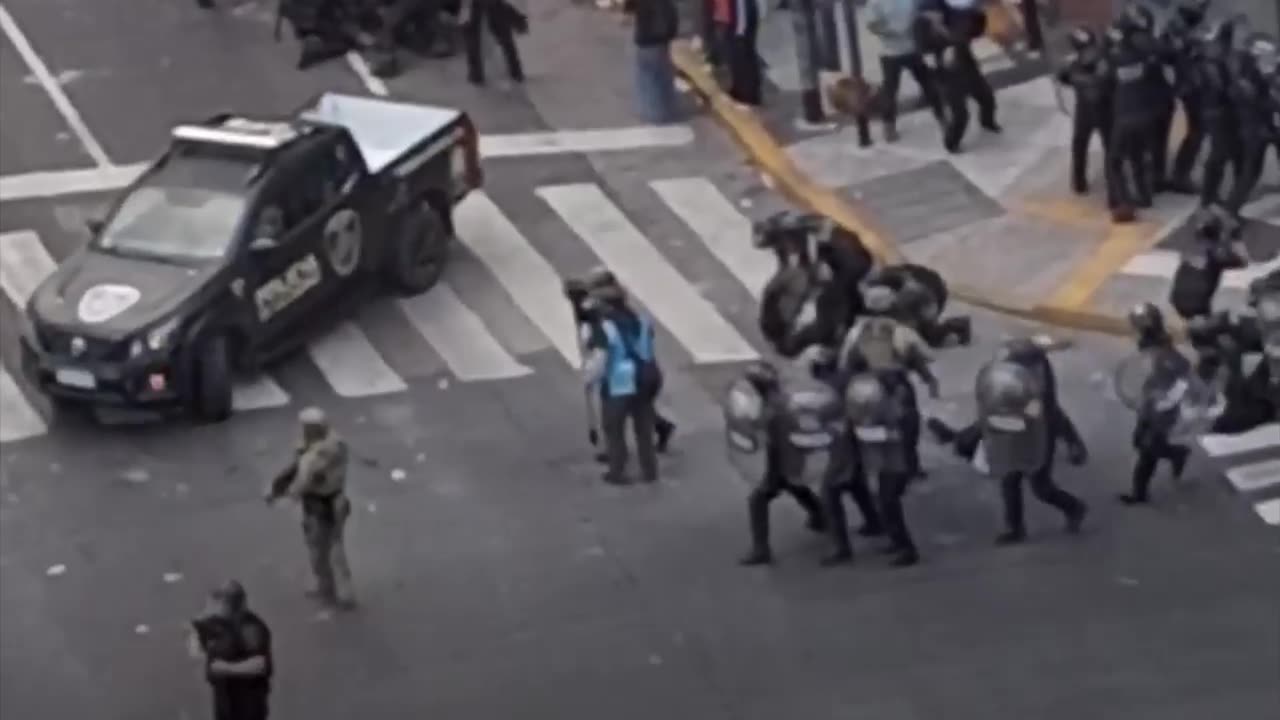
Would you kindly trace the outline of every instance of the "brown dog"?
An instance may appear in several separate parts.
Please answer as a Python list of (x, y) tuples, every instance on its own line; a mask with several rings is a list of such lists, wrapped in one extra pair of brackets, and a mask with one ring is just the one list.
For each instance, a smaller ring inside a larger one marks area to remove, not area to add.
[(858, 130), (860, 147), (866, 147), (872, 144), (869, 125), (871, 116), (881, 116), (879, 90), (860, 77), (842, 76), (826, 88), (833, 107), (841, 114), (854, 119)]

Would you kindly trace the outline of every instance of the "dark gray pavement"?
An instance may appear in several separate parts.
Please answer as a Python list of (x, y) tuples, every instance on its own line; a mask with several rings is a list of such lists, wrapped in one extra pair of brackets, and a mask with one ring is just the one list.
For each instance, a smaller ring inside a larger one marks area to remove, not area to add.
[[(1057, 359), (1066, 404), (1088, 436), (1095, 457), (1086, 469), (1061, 468), (1062, 481), (1096, 508), (1084, 537), (1064, 538), (1057, 518), (1028, 501), (1034, 544), (1013, 551), (991, 548), (999, 513), (995, 487), (932, 446), (925, 451), (931, 477), (912, 492), (908, 508), (927, 562), (917, 568), (891, 572), (864, 542), (855, 567), (824, 572), (815, 566), (823, 545), (802, 529), (799, 514), (783, 504), (774, 512), (778, 568), (747, 572), (732, 563), (745, 547), (745, 481), (726, 461), (715, 402), (732, 368), (695, 366), (665, 334), (659, 341), (669, 366), (667, 401), (682, 427), (657, 488), (603, 487), (584, 443), (580, 387), (559, 356), (529, 338), (518, 355), (534, 374), (490, 383), (453, 383), (440, 365), (423, 362), (406, 393), (354, 401), (307, 390), (311, 368), (290, 364), (281, 381), (300, 400), (324, 405), (353, 448), (350, 554), (363, 608), (349, 616), (326, 617), (302, 597), (305, 562), (296, 515), (260, 501), (261, 484), (290, 451), (296, 406), (239, 415), (223, 426), (59, 424), (49, 435), (0, 447), (0, 717), (142, 720), (209, 717), (199, 669), (185, 658), (183, 632), (209, 585), (235, 575), (275, 632), (279, 666), (273, 717), (313, 720), (431, 716), (464, 720), (575, 720), (599, 717), (752, 720), (778, 717), (989, 720), (1270, 718), (1278, 702), (1280, 539), (1222, 486), (1206, 461), (1177, 486), (1158, 480), (1155, 507), (1128, 513), (1110, 502), (1127, 476), (1129, 416), (1100, 386), (1124, 348), (1088, 337)], [(654, 178), (706, 176), (749, 215), (778, 202), (698, 123), (699, 143), (681, 150), (501, 161), (489, 166), (489, 194), (561, 273), (579, 272), (595, 260), (559, 220), (533, 201), (533, 189), (549, 183), (596, 182), (741, 332), (754, 340), (750, 295), (715, 263), (646, 186)], [(133, 86), (113, 92), (67, 88), (115, 162), (134, 162), (154, 152), (170, 122), (232, 103), (286, 110), (318, 89), (357, 87), (341, 63), (301, 75), (291, 68), (291, 50), (249, 24), (227, 33), (238, 49), (263, 39), (253, 71), (210, 79), (209, 66), (237, 68), (226, 47), (189, 40), (205, 32), (193, 7), (169, 4), (119, 32), (162, 43), (159, 26), (188, 30), (152, 49), (209, 63), (191, 78), (219, 102)], [(628, 96), (609, 83), (627, 76), (615, 53), (627, 36), (613, 18), (546, 5), (548, 16), (527, 41), (531, 79), (527, 95), (498, 86), (482, 94), (457, 84), (461, 63), (422, 64), (391, 84), (392, 94), (464, 104), (490, 132), (630, 124)], [(105, 195), (4, 204), (0, 229), (35, 228), (57, 258), (76, 245), (76, 227)], [(950, 352), (941, 360), (944, 399), (928, 409), (963, 420), (972, 375), (1000, 335), (1026, 330), (998, 317), (980, 316), (978, 347)], [(499, 284), (462, 252), (445, 282), (492, 325), (513, 314)], [(63, 17), (84, 24), (85, 5), (23, 1), (6, 5), (52, 65)], [(155, 72), (152, 54), (124, 52), (101, 41), (102, 59), (85, 54), (77, 62), (139, 78)], [(592, 61), (613, 91), (588, 86), (589, 112), (572, 114), (558, 76), (584, 87), (591, 75), (558, 70)], [(389, 310), (375, 307), (360, 318), (385, 351), (401, 331)], [(560, 12), (567, 39), (598, 32), (593, 52), (555, 49)], [(2, 107), (33, 116), (41, 96), (11, 95), (6, 84)], [(31, 126), (0, 124), (6, 154)], [(32, 156), (32, 169), (63, 168), (53, 151)], [(211, 23), (264, 22), (247, 9)], [(121, 106), (148, 104), (165, 119), (143, 118)], [(0, 302), (0, 327), (13, 328), (12, 308)], [(503, 341), (528, 335), (527, 329), (506, 328)], [(0, 339), (9, 366), (10, 337)]]

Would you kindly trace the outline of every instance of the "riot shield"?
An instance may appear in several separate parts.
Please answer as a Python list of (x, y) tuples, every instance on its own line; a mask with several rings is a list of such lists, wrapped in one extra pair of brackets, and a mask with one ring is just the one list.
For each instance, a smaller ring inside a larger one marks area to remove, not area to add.
[(763, 397), (746, 378), (739, 378), (727, 388), (722, 404), (722, 410), (725, 423), (725, 438), (728, 458), (732, 466), (743, 478), (753, 482), (763, 476), (765, 459), (764, 451), (764, 435), (768, 419), (766, 414), (767, 410)]

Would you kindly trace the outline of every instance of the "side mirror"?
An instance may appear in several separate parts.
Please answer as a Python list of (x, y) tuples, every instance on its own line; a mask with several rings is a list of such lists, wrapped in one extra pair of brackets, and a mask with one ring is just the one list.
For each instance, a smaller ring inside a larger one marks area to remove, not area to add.
[(249, 246), (249, 251), (256, 253), (271, 251), (278, 248), (279, 244), (274, 238), (266, 237), (259, 237), (252, 241)]
[(101, 218), (90, 218), (85, 221), (85, 225), (92, 236), (96, 237), (102, 232), (105, 226), (105, 221)]

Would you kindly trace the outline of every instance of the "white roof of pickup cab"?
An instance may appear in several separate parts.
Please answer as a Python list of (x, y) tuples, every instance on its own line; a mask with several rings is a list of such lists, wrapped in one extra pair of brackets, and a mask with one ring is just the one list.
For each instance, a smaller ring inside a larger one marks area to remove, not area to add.
[(332, 93), (326, 93), (319, 98), (313, 107), (300, 113), (299, 119), (342, 126), (349, 131), (358, 147), (370, 172), (379, 173), (414, 146), (454, 122), (462, 115), (461, 110)]

